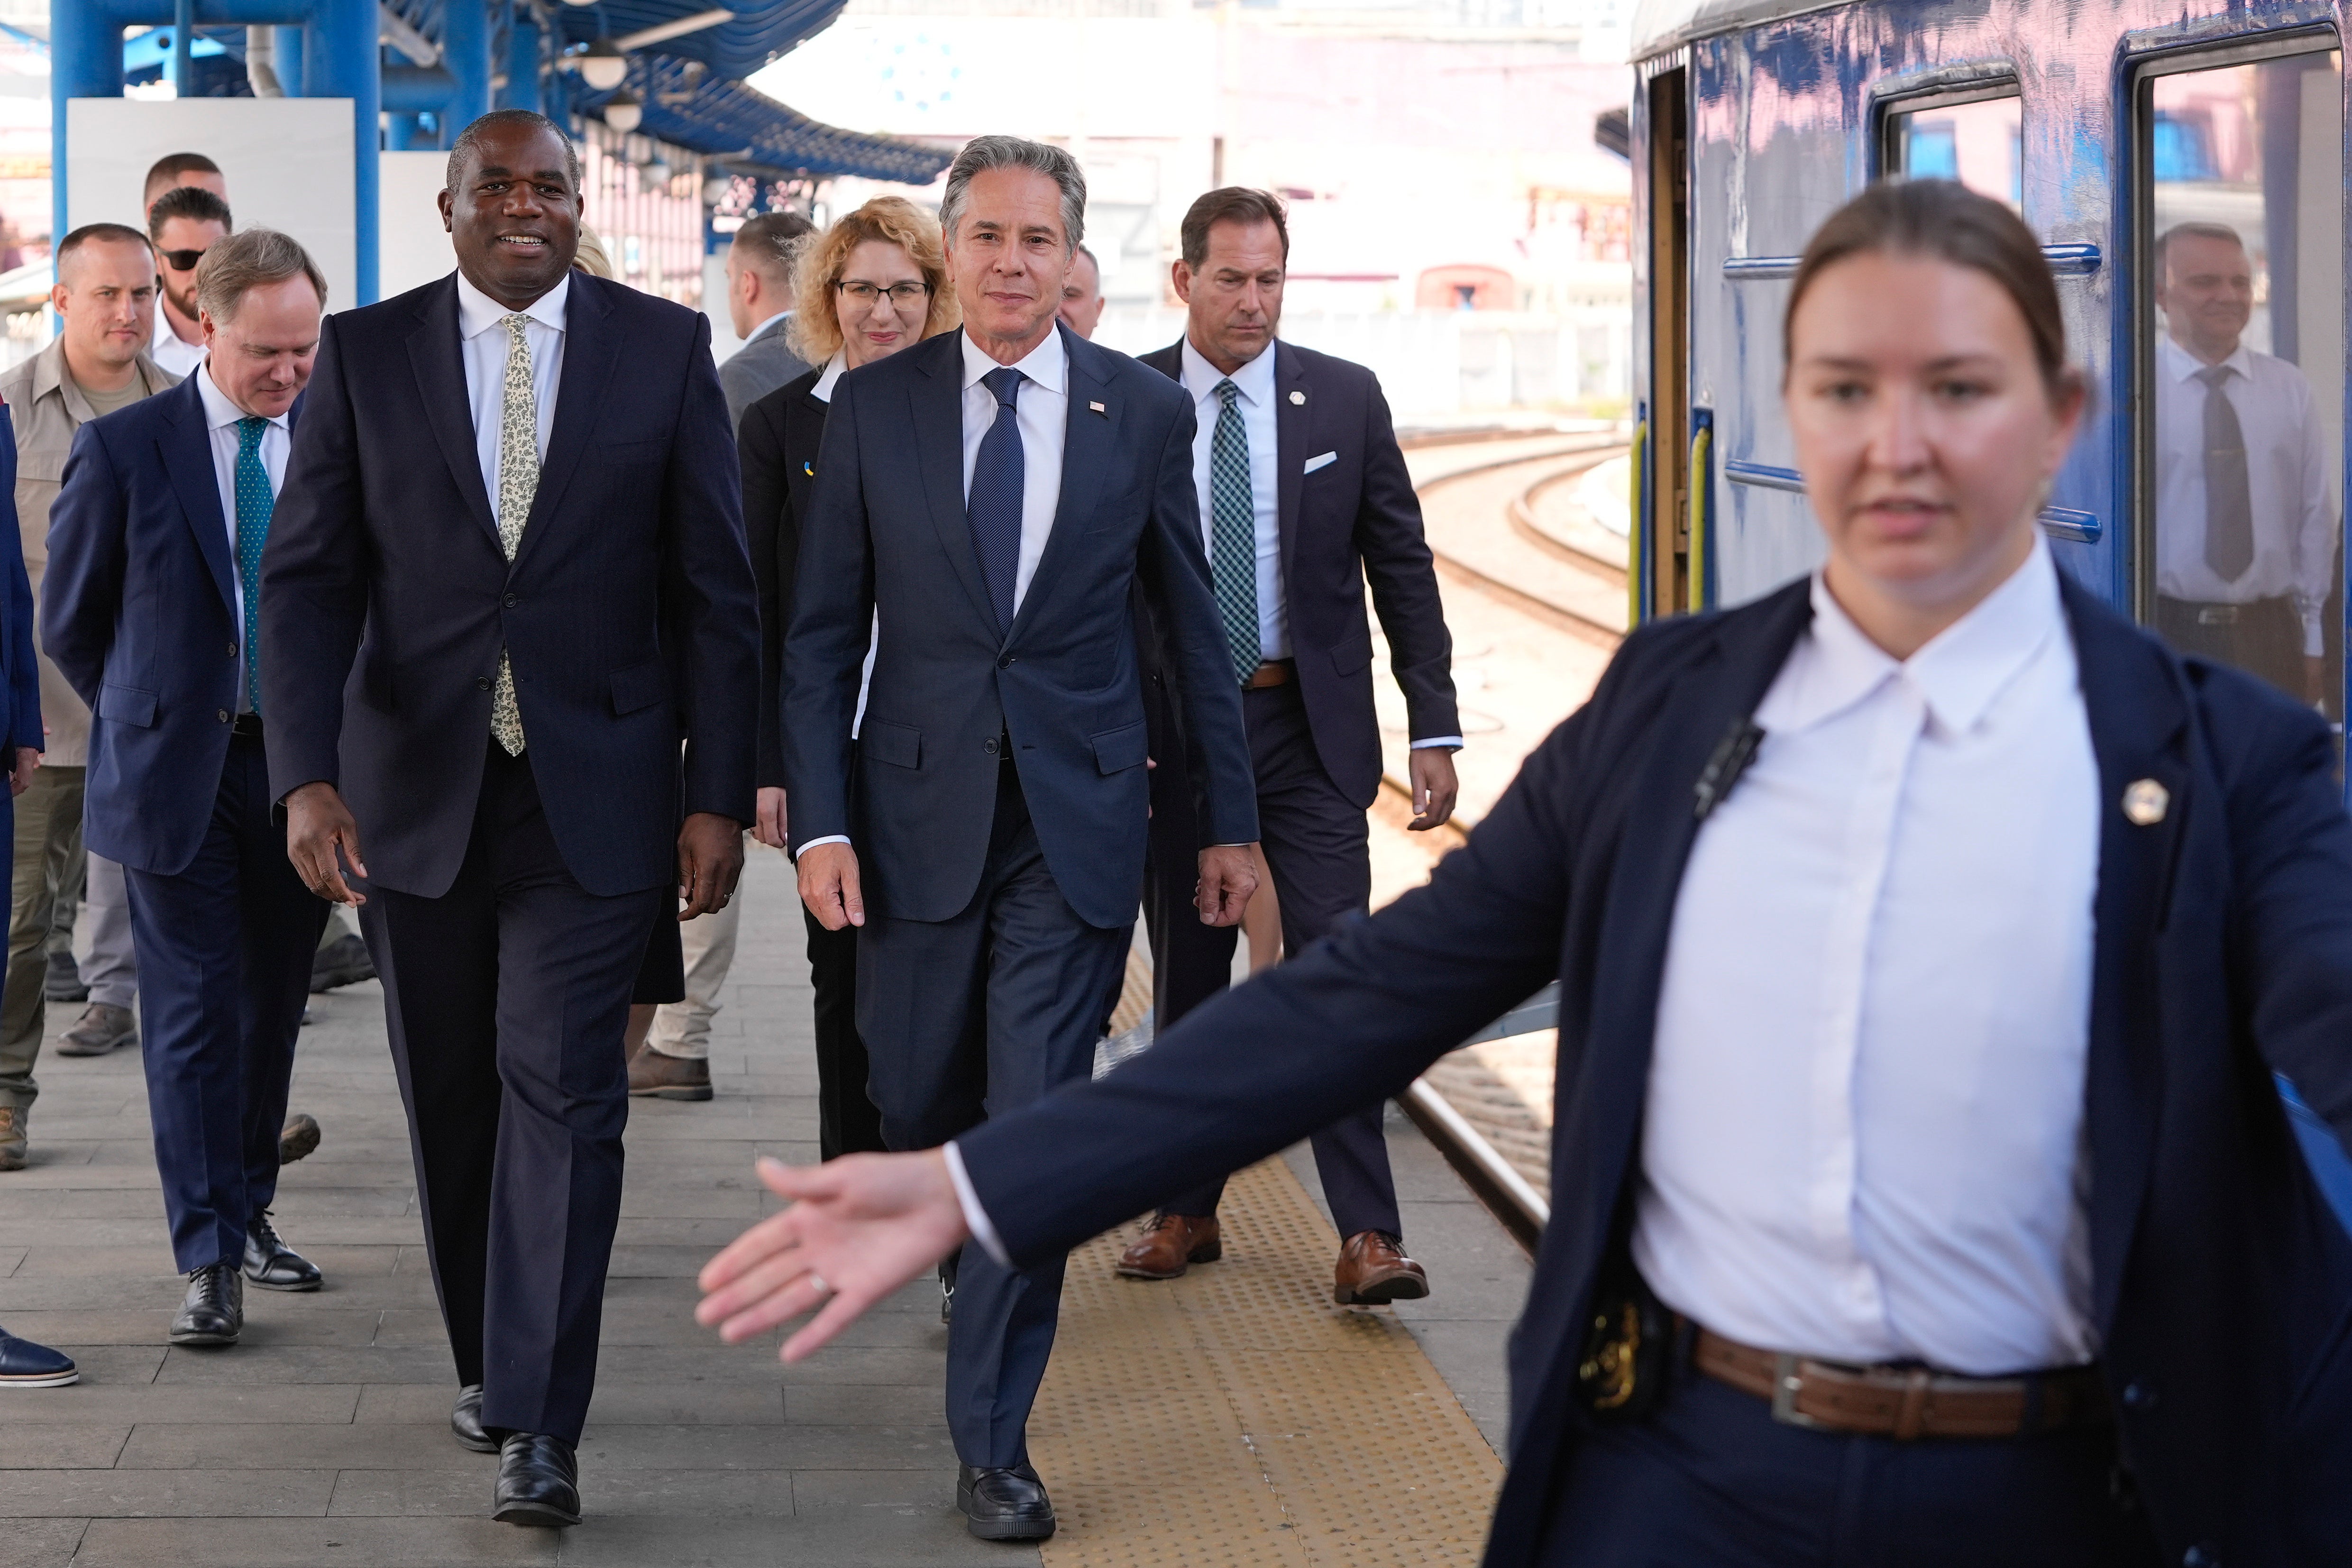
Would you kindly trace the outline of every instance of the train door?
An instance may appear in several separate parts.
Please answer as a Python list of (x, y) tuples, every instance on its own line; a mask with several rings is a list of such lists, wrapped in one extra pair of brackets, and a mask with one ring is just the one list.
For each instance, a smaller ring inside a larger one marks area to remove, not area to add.
[(2176, 648), (2246, 669), (2323, 710), (2340, 731), (2345, 709), (2343, 498), (2346, 364), (2343, 241), (2344, 116), (2340, 56), (2332, 32), (2166, 57), (2147, 64), (2135, 79), (2139, 327), (2135, 428), (2138, 476), (2136, 583), (2139, 616)]
[(1643, 432), (1643, 514), (1637, 521), (1642, 535), (1642, 570), (1638, 574), (1639, 618), (1672, 614), (1695, 605), (1691, 591), (1691, 428), (1688, 384), (1690, 346), (1688, 72), (1680, 67), (1656, 73), (1644, 83), (1649, 230), (1648, 293), (1649, 385)]

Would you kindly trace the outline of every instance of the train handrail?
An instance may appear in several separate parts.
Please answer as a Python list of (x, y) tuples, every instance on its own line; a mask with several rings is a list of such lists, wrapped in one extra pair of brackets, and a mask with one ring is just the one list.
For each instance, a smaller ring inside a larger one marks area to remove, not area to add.
[(1695, 614), (1706, 608), (1706, 509), (1708, 464), (1711, 454), (1712, 426), (1703, 425), (1693, 434), (1688, 477), (1690, 489), (1687, 505), (1688, 553), (1686, 609)]
[(1640, 626), (1643, 620), (1645, 546), (1644, 538), (1646, 531), (1643, 507), (1644, 487), (1643, 468), (1647, 444), (1647, 419), (1636, 422), (1630, 450), (1630, 489), (1631, 528), (1629, 531), (1627, 574), (1628, 610), (1626, 624), (1629, 631)]

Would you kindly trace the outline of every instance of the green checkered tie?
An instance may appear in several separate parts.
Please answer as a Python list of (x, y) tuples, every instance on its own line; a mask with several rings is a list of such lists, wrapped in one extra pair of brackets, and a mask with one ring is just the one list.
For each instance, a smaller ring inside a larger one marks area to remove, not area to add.
[(1223, 622), (1236, 681), (1247, 681), (1262, 661), (1256, 581), (1256, 540), (1247, 437), (1237, 402), (1240, 389), (1229, 379), (1222, 379), (1214, 389), (1222, 404), (1213, 435), (1211, 458), (1212, 542), (1211, 561), (1213, 590)]
[[(525, 331), (530, 317), (511, 312), (502, 319), (510, 339), (504, 371), (499, 467), (498, 524), (502, 549), (509, 563), (514, 560), (536, 492), (539, 476), (538, 427), (532, 360)], [(520, 756), (526, 743), (508, 652), (502, 645), (493, 699), (491, 727), (493, 737), (510, 756)]]

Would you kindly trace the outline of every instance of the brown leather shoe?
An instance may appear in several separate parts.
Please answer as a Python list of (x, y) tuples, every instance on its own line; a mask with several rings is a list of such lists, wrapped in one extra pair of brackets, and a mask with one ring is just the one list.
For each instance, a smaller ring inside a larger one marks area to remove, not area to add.
[(23, 1110), (11, 1106), (0, 1106), (0, 1171), (14, 1171), (25, 1168), (28, 1160), (28, 1146), (26, 1137), (26, 1115)]
[(1349, 1237), (1343, 1246), (1335, 1272), (1333, 1299), (1338, 1304), (1375, 1305), (1423, 1298), (1428, 1294), (1427, 1279), (1422, 1266), (1402, 1253), (1399, 1238), (1379, 1231), (1363, 1231)]
[(1190, 1264), (1217, 1261), (1223, 1255), (1219, 1223), (1215, 1216), (1193, 1217), (1163, 1213), (1150, 1223), (1136, 1242), (1124, 1251), (1116, 1264), (1116, 1273), (1128, 1278), (1156, 1280), (1175, 1279), (1185, 1274)]
[(648, 1045), (640, 1048), (629, 1061), (629, 1093), (634, 1096), (649, 1096), (676, 1100), (707, 1101), (714, 1098), (707, 1059), (675, 1058), (656, 1050)]

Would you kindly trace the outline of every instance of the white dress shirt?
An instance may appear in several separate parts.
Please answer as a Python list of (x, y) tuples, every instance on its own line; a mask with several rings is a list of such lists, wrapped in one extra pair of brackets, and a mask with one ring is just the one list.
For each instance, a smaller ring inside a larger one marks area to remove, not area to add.
[[(1024, 493), (1020, 547), (1013, 595), (1015, 613), (1023, 603), (1053, 526), (1058, 502), (1068, 413), (1066, 354), (1056, 322), (1037, 346), (1013, 366), (1027, 378), (1016, 395), (1015, 407), (1024, 456)], [(962, 405), (963, 486), (967, 503), (982, 441), (994, 424), (1000, 405), (982, 378), (1000, 367), (965, 332), (959, 335), (963, 364)]]
[[(194, 376), (205, 416), (231, 565), (230, 578), (240, 652), (237, 688), (237, 711), (252, 710), (244, 672), (244, 630), (246, 624), (242, 574), (236, 568), (238, 551), (236, 469), (240, 444), (237, 423), (248, 416), (220, 392), (200, 359)], [(286, 415), (270, 418), (262, 435), (258, 451), (273, 496), (281, 491), (290, 440), (290, 428)]]
[(2202, 604), (2237, 604), (2289, 596), (2302, 617), (2305, 654), (2316, 658), (2324, 652), (2323, 614), (2336, 564), (2336, 510), (2326, 439), (2314, 416), (2310, 387), (2301, 369), (2287, 361), (2241, 346), (2221, 363), (2232, 372), (2221, 384), (2238, 418), (2245, 444), (2254, 553), (2247, 572), (2231, 584), (2221, 581), (2207, 563), (2203, 418), (2208, 388), (2195, 377), (2207, 366), (2167, 336), (2158, 346), (2156, 474), (2158, 592), (2168, 597)]
[(163, 369), (176, 378), (184, 380), (204, 363), (207, 352), (201, 342), (188, 343), (179, 337), (167, 319), (166, 309), (159, 291), (149, 350), (150, 356)]
[[(461, 352), (485, 489), (495, 512), (499, 489), (499, 454), (503, 420), (505, 370), (511, 339), (502, 323), (509, 310), (478, 289), (460, 271), (457, 278)], [(544, 460), (553, 423), (566, 336), (566, 313), (571, 274), (568, 270), (554, 287), (526, 309), (525, 339), (531, 354), (539, 457)]]
[(1237, 390), (1236, 405), (1248, 451), (1255, 540), (1255, 570), (1261, 658), (1267, 660), (1288, 659), (1291, 655), (1280, 555), (1276, 371), (1276, 356), (1271, 345), (1227, 376), (1201, 354), (1187, 336), (1181, 344), (1181, 383), (1196, 402), (1196, 428), (1192, 456), (1204, 549), (1213, 564), (1215, 551), (1212, 474), (1214, 431), (1224, 406), (1217, 387), (1230, 378)]
[(1766, 735), (1751, 765), (1698, 832), (1674, 910), (1650, 1069), (1633, 1252), (1664, 1302), (1730, 1339), (1769, 1350), (1861, 1363), (1906, 1359), (1976, 1376), (2081, 1363), (2095, 1355), (2082, 1150), (2101, 788), (2053, 561), (2039, 539), (2029, 562), (1969, 615), (1901, 663), (1869, 642), (1815, 577), (1814, 616), (1754, 715)]

